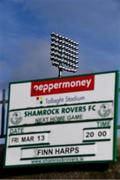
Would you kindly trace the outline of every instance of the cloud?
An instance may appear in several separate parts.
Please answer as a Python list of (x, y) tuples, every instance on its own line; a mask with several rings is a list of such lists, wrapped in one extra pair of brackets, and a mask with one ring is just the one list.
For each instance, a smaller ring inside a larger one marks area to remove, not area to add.
[[(119, 37), (119, 41), (120, 39), (119, 32), (120, 28), (120, 20), (119, 22), (120, 14), (118, 8), (116, 5), (117, 3), (111, 0), (105, 0), (107, 1), (101, 0), (91, 0), (93, 1), (85, 0), (86, 1), (80, 0), (50, 0), (52, 1), (46, 0), (47, 1), (39, 0), (31, 0), (27, 1), (21, 0), (15, 1), (17, 0), (12, 0), (13, 4), (12, 8), (8, 7), (8, 11), (7, 16), (5, 20), (9, 19), (8, 26), (12, 27), (14, 33), (19, 33), (22, 35), (29, 36), (33, 35), (37, 37), (43, 35), (41, 36), (49, 35), (51, 31), (55, 31), (64, 35), (73, 37), (78, 41), (82, 39), (87, 41), (87, 40), (91, 42), (92, 40), (96, 42), (104, 39), (109, 40), (110, 38), (117, 41)], [(9, 22), (13, 22), (13, 24), (9, 25)], [(10, 16), (11, 18), (7, 17)]]
[[(14, 5), (12, 9), (11, 10), (12, 16), (18, 25), (18, 30), (19, 28), (22, 33), (24, 33), (28, 34), (33, 33), (37, 35), (47, 33), (52, 31), (56, 31), (59, 33), (63, 33), (64, 35), (68, 35), (73, 36), (73, 39), (76, 35), (77, 39), (81, 35), (88, 35), (87, 38), (90, 36), (95, 39), (97, 38), (104, 37), (117, 37), (118, 35), (119, 22), (120, 14), (115, 2), (111, 0), (105, 0), (107, 1), (102, 0), (98, 1), (94, 0), (90, 1), (88, 0), (82, 1), (84, 0), (50, 0), (52, 1), (46, 0), (47, 1), (39, 0), (33, 0), (25, 1), (19, 0), (21, 1), (12, 0), (12, 1)], [(10, 11), (10, 8), (7, 9)]]
[(91, 0), (93, 1), (85, 0), (50, 0), (52, 1), (46, 0), (31, 0), (27, 1), (23, 0), (8, 0), (3, 2), (0, 6), (2, 10), (0, 22), (2, 23), (2, 30), (0, 30), (0, 48), (2, 51), (0, 58), (1, 72), (1, 76), (0, 81), (3, 86), (2, 82), (8, 83), (8, 81), (42, 78), (46, 78), (52, 76), (56, 76), (57, 72), (56, 68), (52, 68), (50, 61), (50, 51), (49, 53), (50, 45), (50, 33), (54, 31), (78, 41), (80, 44), (79, 67), (80, 66), (78, 73), (85, 72), (101, 71), (105, 69), (108, 70), (113, 69), (120, 68), (119, 61), (120, 54), (119, 50), (120, 46), (120, 20), (119, 22), (120, 14), (117, 5), (117, 1), (115, 2), (111, 0)]
[(0, 89), (5, 87), (7, 82), (9, 81), (10, 73), (10, 67), (8, 63), (1, 59), (0, 60)]
[[(48, 41), (49, 40), (44, 39), (34, 38), (22, 38), (24, 39), (19, 38), (15, 41), (16, 38), (10, 38), (8, 42), (8, 44), (9, 48), (4, 48), (3, 54), (4, 53), (6, 53), (9, 58), (7, 60), (7, 56), (6, 59), (2, 62), (1, 60), (0, 62), (1, 76), (0, 81), (1, 85), (5, 81), (14, 81), (32, 79), (41, 78), (45, 77), (49, 76), (47, 77), (53, 76), (51, 75), (56, 73), (54, 72), (50, 62), (50, 45)], [(7, 75), (6, 80), (5, 77), (5, 72)]]
[(43, 40), (35, 38), (31, 38), (33, 39), (26, 39), (22, 40), (21, 44), (22, 48), (22, 55), (21, 60), (22, 62), (17, 69), (15, 69), (12, 75), (12, 79), (16, 80), (18, 79), (20, 80), (25, 79), (29, 79), (42, 78), (50, 75), (52, 71), (50, 67), (51, 66), (50, 61), (50, 53), (49, 51), (50, 45), (47, 40)]
[[(85, 0), (86, 1), (80, 0), (51, 0), (52, 1), (46, 0), (47, 1), (40, 0), (42, 1), (36, 0), (30, 0), (24, 2), (24, 10), (25, 10), (32, 13), (40, 22), (44, 21), (48, 27), (52, 29), (52, 27), (53, 27), (59, 30), (63, 30), (64, 28), (65, 33), (67, 30), (69, 34), (68, 28), (76, 30), (76, 32), (83, 30), (88, 32), (95, 33), (100, 35), (99, 32), (103, 33), (104, 32), (106, 34), (112, 31), (117, 31), (116, 26), (118, 26), (119, 20), (118, 9), (115, 2), (111, 0), (105, 0), (107, 1), (101, 0), (91, 0), (93, 1)], [(98, 33), (95, 31), (98, 30)]]

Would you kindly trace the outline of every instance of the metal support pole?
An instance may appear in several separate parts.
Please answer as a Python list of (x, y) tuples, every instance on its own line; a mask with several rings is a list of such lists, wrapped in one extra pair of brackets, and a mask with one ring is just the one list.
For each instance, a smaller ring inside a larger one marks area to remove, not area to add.
[[(120, 125), (118, 125), (118, 131), (120, 129)], [(119, 91), (120, 93), (120, 89), (119, 87)]]
[(3, 89), (2, 94), (2, 106), (1, 119), (1, 138), (3, 138), (5, 136), (4, 131), (5, 115), (5, 101), (6, 103), (5, 98), (5, 89)]
[(59, 79), (62, 75), (62, 69), (60, 68), (58, 68), (59, 71), (58, 74)]

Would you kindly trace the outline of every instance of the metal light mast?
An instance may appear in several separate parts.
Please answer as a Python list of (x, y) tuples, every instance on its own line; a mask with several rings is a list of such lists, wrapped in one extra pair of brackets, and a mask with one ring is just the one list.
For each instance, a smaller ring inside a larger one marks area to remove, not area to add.
[(59, 72), (58, 77), (61, 77), (63, 71), (76, 72), (78, 67), (77, 65), (78, 63), (78, 45), (80, 45), (76, 42), (66, 37), (59, 35), (55, 33), (52, 33), (51, 36), (51, 51), (50, 58), (53, 66), (59, 67), (58, 68)]

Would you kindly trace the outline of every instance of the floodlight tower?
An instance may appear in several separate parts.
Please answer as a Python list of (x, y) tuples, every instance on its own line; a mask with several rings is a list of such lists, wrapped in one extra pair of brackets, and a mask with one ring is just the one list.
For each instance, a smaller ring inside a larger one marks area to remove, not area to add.
[(78, 45), (80, 45), (76, 42), (66, 37), (59, 35), (55, 33), (52, 33), (51, 36), (51, 49), (50, 58), (53, 66), (54, 66), (58, 67), (59, 72), (58, 77), (61, 77), (63, 71), (76, 72), (78, 67), (77, 65), (78, 63)]

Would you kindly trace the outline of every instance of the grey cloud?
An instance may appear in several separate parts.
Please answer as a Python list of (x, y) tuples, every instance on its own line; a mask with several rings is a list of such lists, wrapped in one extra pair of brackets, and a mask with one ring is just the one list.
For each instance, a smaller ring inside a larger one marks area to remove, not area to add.
[(53, 70), (50, 63), (49, 45), (48, 41), (34, 38), (30, 39), (25, 39), (22, 41), (21, 42), (22, 49), (21, 51), (22, 53), (21, 62), (18, 67), (15, 68), (11, 76), (11, 79), (15, 80), (34, 79), (38, 78), (38, 79), (49, 76), (53, 76), (51, 75), (54, 74)]

